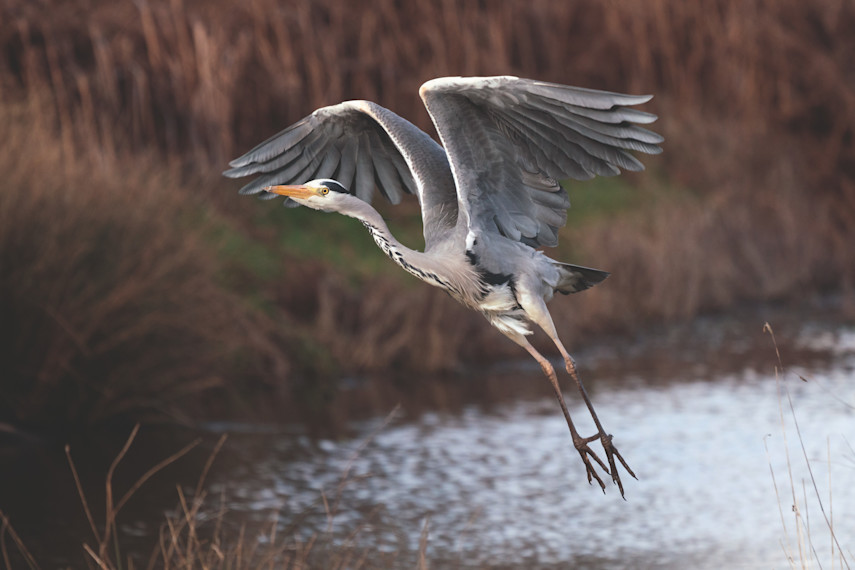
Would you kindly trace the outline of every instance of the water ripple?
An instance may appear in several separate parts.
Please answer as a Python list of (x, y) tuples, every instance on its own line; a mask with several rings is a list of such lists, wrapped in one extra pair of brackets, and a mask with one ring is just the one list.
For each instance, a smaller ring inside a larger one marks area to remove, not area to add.
[[(792, 510), (775, 378), (751, 370), (717, 379), (659, 386), (614, 387), (596, 392), (599, 415), (639, 477), (638, 482), (624, 477), (628, 500), (623, 501), (614, 487), (605, 495), (585, 481), (583, 469), (556, 404), (549, 399), (503, 404), (487, 413), (472, 405), (457, 415), (429, 413), (388, 426), (354, 457), (363, 439), (319, 442), (310, 456), (294, 460), (290, 443), (273, 444), (267, 457), (246, 462), (231, 506), (247, 510), (285, 509), (284, 517), (310, 508), (322, 493), (335, 497), (345, 470), (351, 479), (343, 485), (333, 527), (344, 533), (368, 513), (381, 513), (382, 524), (399, 531), (396, 540), (415, 552), (425, 519), (430, 518), (430, 554), (462, 566), (548, 566), (569, 563), (596, 568), (625, 567), (628, 562), (674, 568), (768, 567), (781, 564), (784, 533), (763, 442), (768, 433), (773, 467), (783, 494), (783, 510)], [(815, 383), (803, 383), (790, 374), (787, 378), (810, 459), (821, 486), (827, 482), (826, 437), (831, 435), (832, 458), (851, 454), (840, 434), (852, 434), (853, 409), (833, 399)], [(855, 487), (839, 482), (853, 474), (850, 468), (836, 468), (835, 511), (848, 512), (855, 508)], [(855, 398), (851, 375), (831, 372), (822, 376), (822, 384), (852, 402)], [(792, 430), (787, 435), (798, 489), (806, 476)], [(819, 545), (828, 543), (815, 512), (813, 529)], [(570, 413), (581, 420), (588, 414), (577, 404)], [(377, 426), (374, 421), (360, 427), (363, 437)], [(319, 529), (329, 521), (318, 516)]]

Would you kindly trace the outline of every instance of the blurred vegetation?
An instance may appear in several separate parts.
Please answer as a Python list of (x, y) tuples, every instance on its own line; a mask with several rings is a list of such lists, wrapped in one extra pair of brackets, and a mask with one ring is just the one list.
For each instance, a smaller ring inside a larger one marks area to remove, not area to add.
[[(551, 306), (560, 333), (571, 346), (584, 336), (694, 315), (751, 300), (799, 300), (823, 290), (852, 291), (855, 274), (855, 47), (855, 4), (841, 0), (822, 1), (534, 0), (487, 3), (433, 0), (410, 3), (380, 0), (368, 10), (335, 0), (216, 2), (196, 0), (40, 2), (9, 0), (0, 5), (0, 168), (0, 421), (36, 424), (92, 423), (139, 413), (173, 416), (234, 413), (235, 406), (252, 417), (286, 417), (279, 404), (295, 390), (311, 401), (335, 397), (330, 379), (340, 370), (437, 371), (518, 352), (476, 316), (395, 268), (354, 221), (237, 197), (235, 184), (218, 177), (228, 159), (322, 105), (355, 98), (373, 99), (433, 132), (416, 91), (422, 82), (435, 76), (509, 74), (615, 91), (656, 94), (645, 109), (661, 115), (655, 127), (667, 137), (663, 156), (644, 159), (648, 172), (569, 186), (573, 208), (554, 257), (611, 271), (607, 284)], [(379, 205), (404, 244), (420, 246), (418, 206), (412, 201), (396, 208)]]

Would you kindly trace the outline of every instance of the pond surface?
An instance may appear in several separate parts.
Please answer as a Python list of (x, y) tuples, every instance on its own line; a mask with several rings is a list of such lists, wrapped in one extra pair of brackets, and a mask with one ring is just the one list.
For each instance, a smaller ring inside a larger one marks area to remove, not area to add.
[[(396, 415), (378, 414), (349, 422), (339, 434), (321, 434), (302, 426), (208, 425), (208, 431), (230, 433), (208, 477), (208, 492), (227, 506), (226, 531), (237, 533), (241, 524), (250, 538), (268, 533), (275, 519), (278, 534), (332, 544), (349, 544), (376, 554), (377, 563), (415, 568), (422, 539), (431, 568), (788, 568), (787, 553), (799, 560), (793, 491), (812, 543), (813, 557), (830, 568), (831, 541), (816, 492), (852, 565), (855, 524), (855, 326), (790, 318), (776, 330), (786, 371), (776, 376), (777, 359), (770, 335), (762, 333), (763, 320), (712, 319), (585, 348), (575, 354), (601, 420), (639, 479), (623, 475), (626, 501), (610, 483), (605, 494), (589, 483), (562, 416), (539, 369), (527, 362), (503, 363), (473, 379), (422, 379)], [(90, 539), (63, 456), (50, 446), (39, 446), (39, 451), (18, 452), (1, 479), (0, 506), (44, 566), (79, 563), (81, 541)], [(217, 434), (211, 433), (202, 447), (155, 477), (130, 501), (121, 521), (131, 550), (150, 551), (151, 538), (176, 503), (175, 483), (192, 488)], [(190, 434), (149, 430), (140, 438), (117, 475), (117, 487), (124, 488), (150, 466), (179, 447)], [(71, 444), (88, 492), (97, 497), (117, 440), (108, 445), (93, 440)], [(353, 380), (340, 398), (343, 405), (392, 391), (385, 381)], [(586, 433), (593, 429), (566, 375), (562, 380), (571, 413)], [(802, 450), (784, 389), (790, 393), (804, 446)], [(817, 486), (812, 485), (806, 454)]]

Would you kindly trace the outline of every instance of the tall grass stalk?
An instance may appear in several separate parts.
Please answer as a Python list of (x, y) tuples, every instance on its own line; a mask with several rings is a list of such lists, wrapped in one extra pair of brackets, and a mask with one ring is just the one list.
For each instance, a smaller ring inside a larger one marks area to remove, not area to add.
[[(819, 558), (812, 537), (808, 505), (808, 482), (803, 479), (801, 483), (801, 503), (798, 494), (798, 485), (793, 474), (793, 465), (790, 458), (785, 415), (785, 396), (787, 410), (795, 429), (805, 466), (808, 471), (810, 487), (815, 497), (815, 503), (821, 512), (824, 525), (830, 536), (830, 557), (833, 568), (835, 559), (839, 560), (841, 568), (851, 568), (836, 534), (832, 512), (831, 457), (830, 442), (827, 441), (828, 455), (828, 472), (829, 482), (828, 513), (816, 481), (810, 459), (807, 453), (790, 391), (783, 381), (785, 370), (772, 328), (767, 322), (762, 330), (770, 335), (776, 353), (777, 361), (775, 373), (778, 390), (779, 413), (785, 451), (793, 517), (796, 537), (797, 556), (790, 545), (790, 536), (781, 505), (781, 499), (770, 457), (769, 463), (773, 486), (777, 497), (785, 539), (782, 545), (791, 567), (806, 569), (812, 567), (813, 561)], [(767, 458), (769, 453), (767, 445)]]
[[(116, 522), (118, 514), (127, 502), (147, 480), (167, 466), (186, 454), (201, 442), (197, 439), (155, 465), (142, 475), (124, 494), (118, 502), (114, 502), (113, 476), (117, 467), (130, 448), (139, 430), (139, 423), (133, 429), (126, 442), (111, 464), (107, 472), (105, 482), (105, 512), (103, 526), (103, 532), (99, 533), (90, 509), (78, 474), (71, 455), (70, 447), (66, 446), (65, 451), (84, 510), (98, 545), (97, 556), (88, 544), (84, 546), (99, 566), (106, 566), (104, 560), (108, 560), (108, 546), (112, 544), (115, 563), (121, 568), (121, 558), (119, 546), (119, 533)], [(209, 460), (200, 480), (200, 486), (204, 479), (211, 460)], [(222, 444), (222, 439), (214, 450), (218, 451)]]
[[(149, 569), (178, 570), (208, 569), (215, 570), (251, 570), (281, 568), (285, 570), (319, 567), (334, 569), (360, 569), (381, 566), (390, 567), (402, 558), (411, 557), (422, 569), (427, 567), (428, 526), (425, 522), (417, 552), (380, 552), (369, 546), (360, 546), (358, 539), (373, 527), (383, 529), (373, 520), (377, 513), (367, 515), (343, 538), (335, 537), (332, 526), (340, 511), (340, 501), (344, 488), (362, 479), (351, 473), (352, 464), (383, 428), (396, 417), (397, 407), (357, 446), (330, 495), (323, 493), (311, 509), (322, 509), (328, 520), (327, 530), (312, 532), (307, 541), (299, 537), (307, 535), (300, 526), (309, 512), (297, 517), (293, 525), (285, 529), (280, 528), (278, 513), (274, 512), (268, 528), (248, 527), (242, 522), (237, 532), (227, 530), (237, 521), (237, 514), (229, 511), (222, 496), (217, 502), (209, 500), (206, 485), (211, 469), (226, 440), (225, 434), (214, 445), (201, 471), (191, 497), (180, 486), (176, 487), (178, 502), (175, 511), (167, 514), (145, 567)], [(113, 479), (116, 469), (129, 452), (140, 428), (136, 425), (110, 465), (105, 476), (105, 508), (103, 520), (95, 516), (85, 493), (69, 449), (66, 448), (70, 470), (78, 490), (81, 504), (91, 528), (94, 541), (81, 544), (90, 568), (105, 570), (134, 569), (137, 563), (131, 553), (123, 551), (123, 539), (118, 523), (120, 512), (130, 498), (140, 492), (145, 483), (167, 466), (179, 460), (198, 444), (196, 440), (160, 461), (142, 475), (116, 500)], [(0, 552), (6, 568), (12, 570), (11, 557), (6, 544), (6, 534), (10, 536), (20, 555), (33, 570), (40, 568), (36, 558), (32, 556), (5, 516), (0, 512)]]
[(38, 565), (34, 557), (29, 551), (24, 543), (15, 531), (5, 514), (0, 509), (0, 521), (2, 521), (2, 525), (0, 525), (0, 551), (6, 570), (10, 570), (13, 568), (11, 564), (10, 556), (6, 542), (6, 537), (7, 533), (11, 537), (14, 544), (23, 558), (28, 567), (32, 570), (38, 569)]

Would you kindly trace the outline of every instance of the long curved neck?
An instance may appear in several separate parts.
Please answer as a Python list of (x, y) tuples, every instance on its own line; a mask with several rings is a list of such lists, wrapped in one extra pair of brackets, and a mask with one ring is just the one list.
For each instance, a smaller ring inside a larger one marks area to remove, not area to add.
[(381, 250), (394, 261), (408, 271), (410, 266), (417, 267), (421, 265), (418, 258), (423, 257), (423, 253), (410, 249), (399, 242), (392, 234), (382, 216), (371, 206), (365, 202), (356, 199), (349, 203), (347, 211), (343, 211), (344, 214), (357, 219), (366, 227)]
[(459, 291), (460, 287), (449, 273), (450, 267), (446, 264), (441, 263), (430, 255), (409, 248), (400, 243), (392, 234), (382, 216), (370, 205), (357, 199), (349, 205), (348, 209), (342, 213), (361, 221), (382, 251), (406, 271), (426, 282), (453, 292)]

